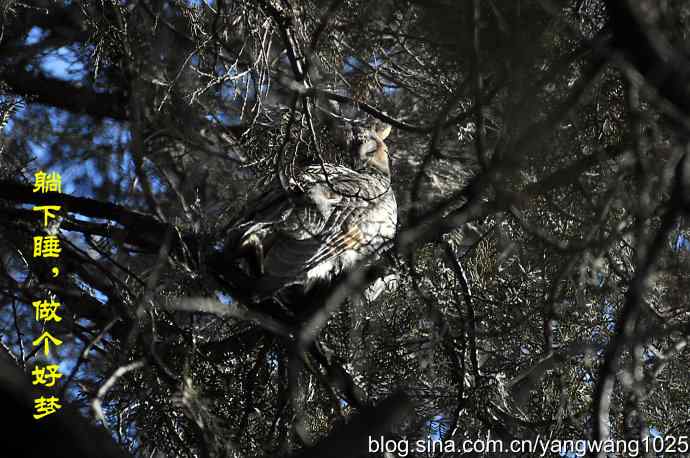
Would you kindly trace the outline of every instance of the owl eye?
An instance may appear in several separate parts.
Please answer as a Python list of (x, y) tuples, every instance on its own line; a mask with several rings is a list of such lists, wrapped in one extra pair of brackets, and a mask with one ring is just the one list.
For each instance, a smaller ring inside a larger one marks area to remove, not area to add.
[(360, 156), (363, 157), (368, 157), (372, 156), (375, 152), (377, 148), (377, 145), (375, 141), (370, 139), (361, 145), (360, 150)]

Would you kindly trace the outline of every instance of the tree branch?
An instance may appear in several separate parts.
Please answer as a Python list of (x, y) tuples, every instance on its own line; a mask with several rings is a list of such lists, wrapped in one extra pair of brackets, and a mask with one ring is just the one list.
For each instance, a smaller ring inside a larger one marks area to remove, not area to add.
[(39, 73), (31, 73), (19, 68), (3, 69), (0, 73), (0, 80), (4, 80), (12, 91), (27, 98), (32, 102), (51, 106), (78, 114), (86, 114), (98, 119), (110, 118), (124, 122), (129, 118), (125, 110), (126, 100), (122, 94), (112, 93), (100, 93), (56, 78), (48, 77)]

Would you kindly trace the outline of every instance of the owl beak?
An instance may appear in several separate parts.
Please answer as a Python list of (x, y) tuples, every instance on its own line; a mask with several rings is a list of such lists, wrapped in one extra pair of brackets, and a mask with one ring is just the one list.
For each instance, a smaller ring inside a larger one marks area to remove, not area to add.
[(358, 161), (361, 161), (359, 166), (368, 166), (373, 167), (389, 175), (388, 152), (384, 141), (390, 133), (391, 127), (387, 125), (382, 128), (374, 131), (369, 131), (369, 139), (360, 145), (358, 152)]
[(376, 145), (374, 154), (368, 163), (388, 176), (390, 174), (388, 154), (388, 151), (383, 139), (387, 137), (390, 131), (390, 127), (389, 129), (379, 132), (372, 133), (372, 137)]

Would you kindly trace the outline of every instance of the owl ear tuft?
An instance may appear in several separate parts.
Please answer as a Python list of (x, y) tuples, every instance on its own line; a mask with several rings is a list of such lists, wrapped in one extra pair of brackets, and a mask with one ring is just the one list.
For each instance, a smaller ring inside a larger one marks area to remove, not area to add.
[(385, 124), (384, 125), (380, 127), (375, 130), (376, 135), (379, 139), (383, 141), (384, 140), (388, 137), (391, 131), (391, 125)]

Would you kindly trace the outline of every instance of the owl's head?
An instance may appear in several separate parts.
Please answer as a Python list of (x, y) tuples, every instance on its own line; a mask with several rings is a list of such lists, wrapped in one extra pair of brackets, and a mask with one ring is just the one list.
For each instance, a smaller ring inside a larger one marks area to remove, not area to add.
[(357, 146), (354, 153), (354, 165), (357, 170), (364, 170), (371, 168), (382, 173), (387, 176), (390, 176), (388, 149), (384, 141), (390, 133), (391, 129), (391, 125), (385, 125), (374, 128), (359, 128), (355, 134), (355, 137)]

